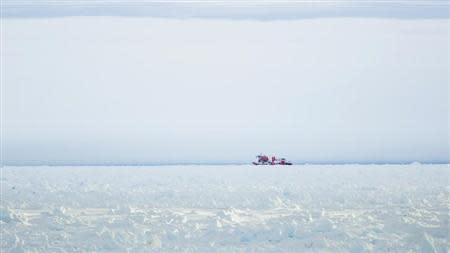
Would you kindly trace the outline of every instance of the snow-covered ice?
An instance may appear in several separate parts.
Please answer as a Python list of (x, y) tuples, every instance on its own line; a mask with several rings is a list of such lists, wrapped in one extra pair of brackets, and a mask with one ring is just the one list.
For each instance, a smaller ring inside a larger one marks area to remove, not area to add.
[(3, 167), (1, 181), (2, 198), (0, 217), (2, 238), (1, 252), (228, 252), (449, 252), (450, 165), (406, 165), (330, 165), (268, 166), (160, 166), (136, 167)]

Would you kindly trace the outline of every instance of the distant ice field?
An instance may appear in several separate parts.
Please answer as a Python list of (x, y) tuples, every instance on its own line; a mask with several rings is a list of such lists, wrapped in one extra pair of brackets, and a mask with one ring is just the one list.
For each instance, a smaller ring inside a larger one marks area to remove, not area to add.
[(253, 252), (449, 252), (450, 174), (450, 165), (412, 165), (350, 165), (242, 166), (161, 166), (137, 167), (3, 167), (1, 177), (1, 252)]

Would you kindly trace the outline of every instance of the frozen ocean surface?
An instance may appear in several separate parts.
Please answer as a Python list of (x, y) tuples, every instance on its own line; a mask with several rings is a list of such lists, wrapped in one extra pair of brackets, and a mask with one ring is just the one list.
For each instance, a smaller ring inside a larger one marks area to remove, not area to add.
[(412, 165), (330, 165), (274, 166), (161, 166), (139, 167), (8, 167), (2, 168), (1, 185), (2, 195), (0, 219), (2, 236), (1, 252), (231, 252), (449, 252), (450, 165)]

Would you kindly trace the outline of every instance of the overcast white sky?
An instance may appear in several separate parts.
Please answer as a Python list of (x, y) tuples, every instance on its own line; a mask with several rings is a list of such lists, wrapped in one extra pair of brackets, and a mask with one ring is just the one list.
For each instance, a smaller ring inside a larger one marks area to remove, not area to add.
[(294, 161), (315, 162), (352, 162), (449, 161), (449, 19), (410, 18), (406, 19), (351, 17), (280, 20), (195, 18), (191, 19), (143, 17), (95, 17), (24, 18), (7, 18), (3, 20), (2, 139), (5, 163), (113, 163), (248, 162), (259, 152), (282, 155)]

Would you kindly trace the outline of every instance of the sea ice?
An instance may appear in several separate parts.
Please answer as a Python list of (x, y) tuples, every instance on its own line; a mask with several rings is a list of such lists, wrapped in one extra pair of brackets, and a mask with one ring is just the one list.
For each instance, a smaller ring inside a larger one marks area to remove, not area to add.
[(445, 252), (449, 252), (450, 165), (425, 165), (416, 163), (408, 165), (306, 165), (284, 166), (179, 166), (117, 167), (2, 167), (1, 185), (2, 195), (0, 214), (2, 252), (232, 252)]

